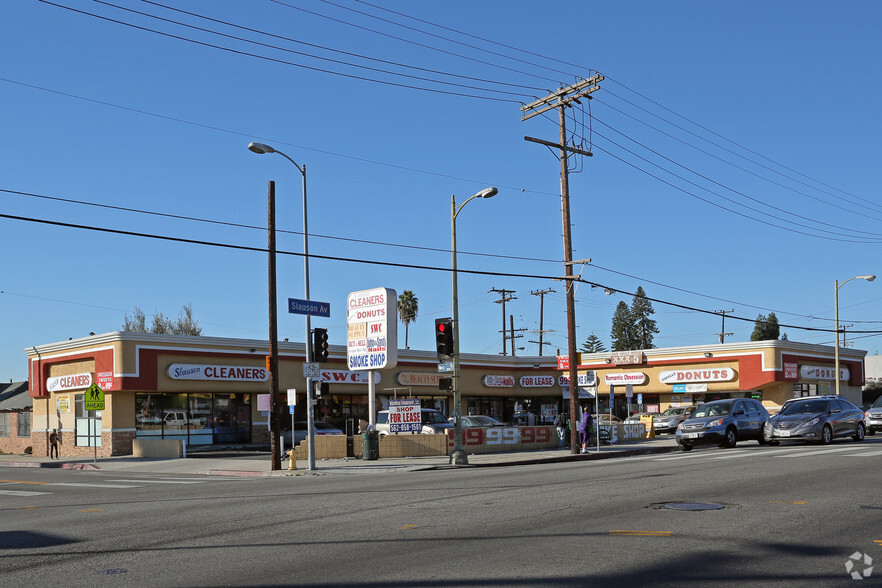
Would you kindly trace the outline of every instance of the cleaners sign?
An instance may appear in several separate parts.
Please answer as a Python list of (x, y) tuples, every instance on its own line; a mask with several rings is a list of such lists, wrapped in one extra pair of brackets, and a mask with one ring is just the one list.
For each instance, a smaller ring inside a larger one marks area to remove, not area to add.
[(377, 288), (349, 293), (347, 300), (347, 361), (350, 370), (372, 370), (395, 367), (397, 363), (397, 296), (395, 290), (387, 288)]

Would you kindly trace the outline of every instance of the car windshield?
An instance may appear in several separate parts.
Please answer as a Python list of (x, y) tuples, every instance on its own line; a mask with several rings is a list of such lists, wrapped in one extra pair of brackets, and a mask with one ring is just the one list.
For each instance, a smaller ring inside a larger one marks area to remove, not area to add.
[(784, 415), (813, 414), (826, 412), (829, 401), (827, 400), (812, 400), (808, 401), (792, 402), (785, 404), (779, 412), (779, 414)]
[(486, 416), (473, 416), (472, 419), (479, 424), (486, 426), (491, 426), (498, 425), (500, 421), (498, 421), (492, 417)]
[(725, 402), (723, 403), (712, 403), (706, 404), (698, 408), (692, 416), (692, 418), (697, 418), (719, 416), (728, 415), (731, 411), (734, 402)]
[(882, 396), (880, 396), (874, 403), (872, 406), (872, 408), (878, 408), (882, 407)]
[(321, 421), (314, 421), (314, 428), (316, 429), (327, 430), (337, 430), (337, 428), (325, 422)]
[(667, 408), (660, 416), (674, 416), (683, 414), (686, 409), (684, 408)]
[(446, 420), (441, 413), (434, 411), (427, 411), (422, 413), (422, 424), (448, 424), (447, 418)]

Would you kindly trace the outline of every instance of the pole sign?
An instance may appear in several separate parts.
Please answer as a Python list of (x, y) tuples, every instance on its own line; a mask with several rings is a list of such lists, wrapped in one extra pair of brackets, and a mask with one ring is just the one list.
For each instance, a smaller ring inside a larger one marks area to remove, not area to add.
[(391, 433), (403, 433), (407, 432), (420, 433), (422, 428), (421, 417), (421, 401), (418, 399), (393, 399), (389, 401), (389, 429)]
[(388, 288), (377, 288), (349, 293), (347, 300), (347, 362), (350, 370), (373, 370), (396, 367), (397, 363), (397, 296), (395, 290)]
[(307, 300), (288, 298), (288, 313), (323, 317), (330, 318), (330, 304), (326, 302), (311, 301)]

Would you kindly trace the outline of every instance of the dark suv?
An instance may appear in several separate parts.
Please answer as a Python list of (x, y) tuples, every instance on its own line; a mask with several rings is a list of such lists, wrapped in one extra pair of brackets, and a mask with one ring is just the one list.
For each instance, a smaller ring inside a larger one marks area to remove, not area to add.
[(676, 439), (682, 450), (687, 451), (700, 444), (717, 444), (721, 447), (735, 447), (737, 441), (749, 439), (757, 440), (761, 444), (765, 444), (768, 440), (765, 435), (764, 428), (769, 419), (768, 412), (759, 401), (748, 398), (736, 398), (709, 402), (698, 407), (687, 420), (683, 421), (676, 430)]

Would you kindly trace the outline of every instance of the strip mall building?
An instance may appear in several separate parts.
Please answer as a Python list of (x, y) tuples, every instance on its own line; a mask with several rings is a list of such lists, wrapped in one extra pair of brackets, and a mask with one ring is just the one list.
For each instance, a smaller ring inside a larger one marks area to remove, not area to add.
[[(113, 332), (28, 348), (29, 390), (33, 400), (32, 442), (35, 455), (46, 454), (49, 431), (59, 430), (62, 456), (131, 455), (134, 438), (182, 439), (189, 445), (268, 443), (268, 415), (260, 397), (269, 393), (270, 381), (265, 359), (269, 349), (267, 341)], [(624, 417), (628, 410), (661, 411), (673, 405), (696, 404), (727, 397), (755, 397), (770, 405), (779, 405), (791, 397), (835, 393), (833, 347), (785, 341), (762, 341), (582, 355), (578, 367), (580, 400)], [(557, 358), (462, 354), (462, 414), (488, 414), (504, 421), (516, 421), (531, 413), (534, 424), (551, 423), (558, 411), (569, 404), (568, 371)], [(439, 390), (438, 360), (434, 352), (399, 349), (398, 366), (372, 372), (347, 370), (345, 346), (333, 346), (318, 379), (329, 384), (328, 391), (317, 401), (316, 416), (351, 434), (360, 418), (368, 420), (368, 373), (374, 374), (378, 410), (387, 408), (389, 399), (408, 396), (421, 399), (423, 406), (452, 414), (452, 395)], [(286, 390), (297, 390), (293, 419), (305, 420), (304, 344), (283, 342), (279, 344), (279, 382), (282, 423), (291, 422)], [(866, 351), (840, 349), (840, 385), (842, 395), (860, 405)], [(106, 393), (104, 411), (86, 411), (86, 391), (95, 383)]]

